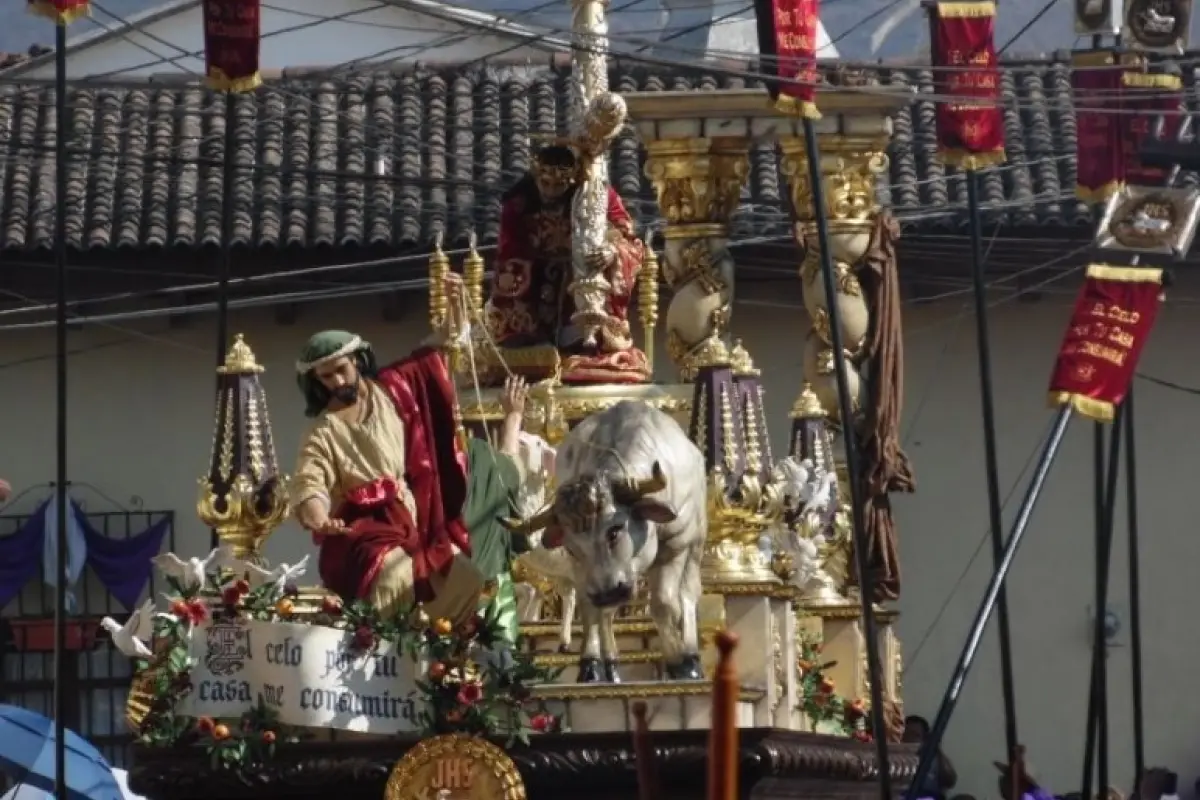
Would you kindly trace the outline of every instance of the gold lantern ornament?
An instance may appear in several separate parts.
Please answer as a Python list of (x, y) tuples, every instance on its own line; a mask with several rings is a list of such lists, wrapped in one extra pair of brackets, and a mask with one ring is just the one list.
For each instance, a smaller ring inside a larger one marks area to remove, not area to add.
[(231, 547), (236, 558), (254, 563), (262, 563), (261, 547), (264, 541), (287, 517), (289, 506), (286, 490), (287, 478), (279, 470), (265, 393), (260, 380), (263, 370), (242, 335), (238, 334), (223, 363), (217, 370), (218, 381), (214, 439), (208, 472), (199, 482), (198, 516), (205, 524), (214, 529), (221, 543)]

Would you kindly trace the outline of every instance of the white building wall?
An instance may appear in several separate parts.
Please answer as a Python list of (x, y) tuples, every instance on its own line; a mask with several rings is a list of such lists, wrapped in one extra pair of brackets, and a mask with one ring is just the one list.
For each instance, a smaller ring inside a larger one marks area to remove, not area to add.
[[(904, 694), (908, 712), (933, 716), (990, 570), (984, 473), (972, 323), (956, 300), (907, 308), (906, 443), (918, 474), (918, 492), (895, 500), (904, 570), (901, 629), (905, 650)], [(204, 470), (212, 439), (213, 321), (209, 315), (187, 330), (169, 330), (163, 321), (70, 333), (70, 478), (93, 484), (118, 501), (137, 494), (148, 508), (177, 511), (179, 550), (192, 555), (208, 548), (208, 533), (194, 517), (197, 478)], [(1059, 792), (1078, 790), (1089, 663), (1088, 609), (1092, 602), (1092, 428), (1077, 421), (1070, 429), (1010, 580), (1020, 731), (1037, 777)], [(1177, 769), (1187, 786), (1200, 767), (1194, 732), (1200, 728), (1200, 701), (1192, 690), (1200, 644), (1192, 631), (1195, 577), (1200, 551), (1189, 494), (1197, 443), (1191, 420), (1200, 410), (1200, 396), (1141, 382), (1138, 397), (1147, 740), (1148, 760)], [(1002, 491), (1007, 494), (1040, 443), (1051, 417), (1045, 403), (1047, 373), (1065, 326), (1073, 291), (1064, 290), (1035, 304), (1004, 303), (992, 315)], [(289, 467), (305, 422), (291, 367), (303, 339), (320, 328), (343, 327), (363, 333), (383, 359), (407, 353), (425, 332), (422, 304), (413, 298), (413, 319), (401, 324), (382, 323), (375, 303), (307, 306), (295, 327), (279, 327), (264, 310), (233, 313), (231, 332), (243, 332), (263, 364), (279, 451)], [(18, 491), (54, 478), (54, 343), (51, 331), (0, 332), (0, 405), (5, 423), (0, 472)], [(797, 280), (744, 288), (733, 325), (764, 371), (776, 448), (785, 444), (788, 410), (798, 388), (803, 330)], [(991, 761), (1004, 758), (996, 639), (987, 637), (949, 732), (947, 750), (964, 779), (959, 788), (982, 797), (996, 797)], [(1200, 388), (1200, 364), (1192, 353), (1200, 328), (1194, 309), (1200, 281), (1185, 281), (1174, 290), (1143, 360), (1143, 372)], [(1116, 647), (1109, 660), (1113, 781), (1125, 790), (1131, 783), (1129, 648)], [(1123, 622), (1118, 644), (1129, 644), (1124, 508), (1121, 504), (1110, 601)], [(267, 548), (271, 559), (292, 561), (311, 549), (307, 537), (290, 523), (275, 534)], [(38, 487), (11, 510), (28, 511), (50, 490)], [(1010, 520), (1020, 489), (1006, 510)]]
[[(387, 61), (464, 62), (502, 53), (508, 61), (525, 56), (545, 62), (545, 51), (521, 42), (519, 38), (480, 34), (475, 28), (364, 0), (289, 0), (287, 12), (272, 6), (262, 8), (260, 66), (267, 71), (299, 66), (337, 65), (353, 61)], [(204, 74), (204, 32), (201, 5), (144, 25), (142, 30), (71, 52), (68, 65), (68, 79), (111, 75), (122, 79), (175, 72)], [(55, 75), (52, 61), (22, 74), (31, 78), (50, 79)], [(114, 29), (120, 26), (106, 19), (106, 26)]]

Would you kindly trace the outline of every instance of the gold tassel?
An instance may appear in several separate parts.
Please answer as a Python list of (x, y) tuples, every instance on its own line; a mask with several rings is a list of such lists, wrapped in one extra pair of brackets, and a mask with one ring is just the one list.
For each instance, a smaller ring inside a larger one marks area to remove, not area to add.
[(469, 316), (475, 317), (482, 311), (483, 305), (484, 260), (476, 248), (476, 236), (472, 234), (469, 241), (469, 252), (464, 262), (464, 287), (467, 296)]

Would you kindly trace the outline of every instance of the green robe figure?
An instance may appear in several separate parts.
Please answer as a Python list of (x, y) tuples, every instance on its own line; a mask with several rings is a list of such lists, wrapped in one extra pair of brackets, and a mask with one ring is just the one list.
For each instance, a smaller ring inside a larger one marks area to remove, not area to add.
[(481, 438), (471, 437), (467, 445), (468, 473), (467, 494), (463, 517), (471, 541), (472, 561), (492, 589), (490, 599), (485, 601), (485, 613), (497, 618), (508, 642), (515, 645), (519, 631), (519, 623), (511, 569), (513, 560), (529, 548), (526, 537), (513, 534), (500, 523), (503, 518), (511, 518), (518, 513), (517, 500), (522, 477), (514, 459)]

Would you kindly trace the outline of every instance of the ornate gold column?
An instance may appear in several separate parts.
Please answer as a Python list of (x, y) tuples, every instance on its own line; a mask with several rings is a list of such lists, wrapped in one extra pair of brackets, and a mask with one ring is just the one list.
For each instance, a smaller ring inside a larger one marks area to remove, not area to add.
[(749, 141), (745, 136), (697, 137), (647, 139), (645, 173), (654, 185), (661, 213), (665, 221), (663, 278), (673, 294), (666, 313), (667, 349), (685, 381), (694, 380), (704, 352), (712, 349), (711, 341), (728, 337), (734, 279), (734, 260), (728, 246), (729, 224), (738, 206), (749, 169)]
[[(836, 133), (821, 137), (821, 172), (823, 176), (831, 253), (835, 265), (842, 340), (853, 368), (848, 374), (855, 410), (862, 408), (863, 383), (859, 372), (864, 356), (864, 347), (871, 323), (870, 309), (855, 271), (871, 244), (872, 231), (880, 209), (876, 197), (877, 177), (887, 171), (889, 161), (885, 151), (890, 137), (890, 119), (881, 116), (855, 119), (860, 132), (855, 135)], [(803, 138), (789, 137), (780, 140), (782, 156), (781, 170), (789, 184), (796, 215), (795, 236), (806, 251), (800, 270), (805, 305), (811, 321), (804, 352), (804, 379), (816, 393), (828, 417), (840, 423), (836, 376), (831, 346), (830, 319), (826, 306), (807, 157)]]

